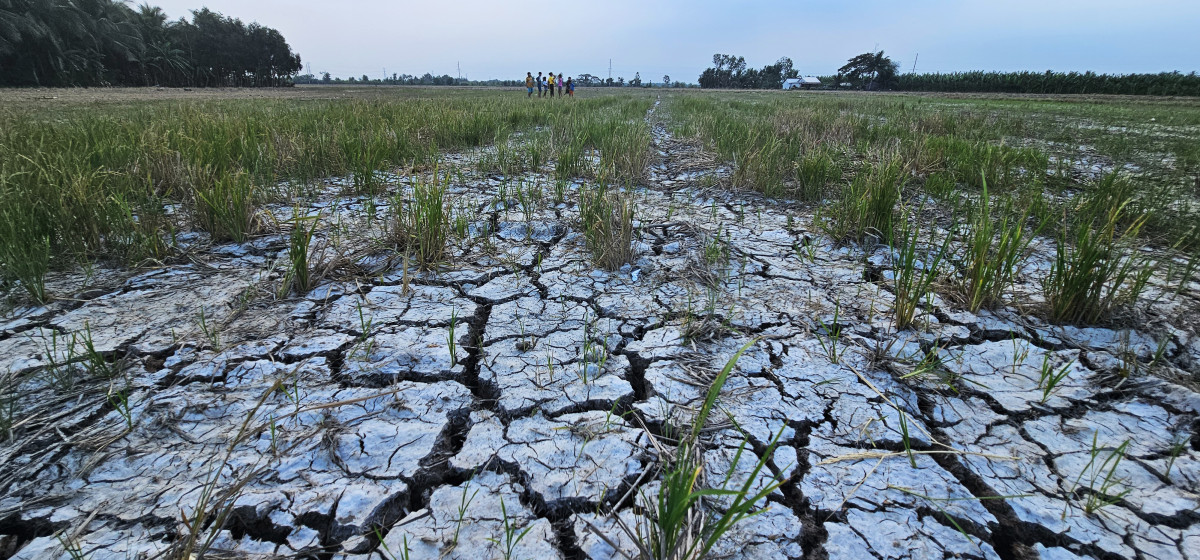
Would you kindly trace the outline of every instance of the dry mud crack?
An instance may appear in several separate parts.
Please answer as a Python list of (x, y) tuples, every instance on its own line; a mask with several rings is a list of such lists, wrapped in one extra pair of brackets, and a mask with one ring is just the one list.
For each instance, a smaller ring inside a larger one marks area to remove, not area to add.
[[(17, 310), (0, 325), (0, 366), (25, 378), (14, 435), (0, 446), (0, 558), (59, 558), (69, 545), (90, 558), (149, 558), (169, 548), (209, 494), (234, 486), (224, 528), (206, 527), (213, 549), (245, 555), (367, 559), (410, 550), (412, 558), (502, 558), (507, 527), (525, 535), (511, 548), (512, 558), (621, 558), (611, 545), (634, 550), (613, 517), (636, 523), (657, 483), (642, 474), (659, 460), (652, 441), (701, 402), (712, 374), (749, 341), (719, 401), (730, 420), (706, 436), (706, 478), (740, 486), (777, 433), (781, 440), (753, 489), (778, 476), (786, 482), (760, 504), (764, 512), (736, 526), (713, 550), (717, 557), (799, 559), (1047, 558), (1200, 558), (1200, 394), (1150, 375), (1117, 382), (1112, 370), (1130, 351), (1149, 362), (1159, 342), (1142, 331), (1055, 327), (1012, 310), (971, 314), (936, 296), (911, 331), (892, 328), (888, 259), (877, 251), (835, 246), (813, 225), (811, 209), (746, 194), (712, 191), (729, 172), (654, 124), (656, 158), (645, 187), (633, 191), (640, 229), (633, 262), (614, 273), (596, 269), (584, 248), (572, 183), (561, 202), (545, 199), (529, 212), (510, 199), (512, 184), (553, 185), (543, 174), (504, 179), (471, 172), (472, 153), (446, 157), (465, 172), (450, 185), (455, 201), (478, 212), (468, 240), (454, 243), (448, 263), (434, 273), (378, 256), (362, 259), (358, 278), (327, 281), (304, 297), (252, 297), (280, 276), (273, 266), (287, 245), (279, 235), (205, 251), (195, 262), (121, 277), (77, 300)], [(80, 378), (63, 391), (74, 336), (89, 333), (96, 352), (125, 364), (124, 403), (112, 400), (112, 384)], [(1200, 338), (1178, 327), (1164, 350), (1167, 362), (1193, 376), (1200, 361)], [(343, 196), (333, 180), (320, 207), (369, 235), (362, 198)], [(932, 352), (956, 382), (953, 388), (928, 377), (904, 375)], [(1038, 387), (1042, 364), (1068, 368), (1066, 378), (1049, 397)], [(1195, 309), (1194, 294), (1156, 302), (1165, 317), (1173, 306)], [(1109, 473), (1104, 459), (1124, 444), (1125, 456)], [(1086, 512), (1100, 492), (1121, 498)], [(723, 248), (716, 259), (704, 257), (714, 240)], [(409, 188), (410, 177), (392, 177), (395, 189)], [(1017, 290), (1038, 285), (1032, 273)]]

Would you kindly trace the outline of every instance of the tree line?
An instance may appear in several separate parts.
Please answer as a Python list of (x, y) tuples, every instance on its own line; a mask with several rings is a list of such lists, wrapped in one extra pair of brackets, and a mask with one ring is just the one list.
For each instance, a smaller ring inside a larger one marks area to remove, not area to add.
[[(786, 79), (800, 77), (791, 58), (782, 57), (773, 64), (769, 64), (760, 69), (748, 68), (744, 57), (717, 53), (712, 56), (713, 66), (704, 70), (698, 79), (701, 88), (768, 89), (780, 89)], [(840, 87), (846, 83), (850, 87), (866, 89), (884, 89), (894, 84), (899, 66), (881, 51), (874, 53), (866, 53), (853, 57), (832, 76), (824, 76), (819, 78), (826, 87)]]
[(135, 9), (118, 0), (0, 0), (0, 86), (240, 86), (285, 86), (301, 68), (301, 60), (277, 30), (254, 23), (248, 24), (205, 8), (192, 12), (192, 19), (169, 20), (161, 8), (144, 4)]
[[(1113, 75), (1090, 72), (977, 72), (899, 74), (899, 65), (882, 51), (859, 54), (852, 58), (834, 74), (819, 77), (824, 87), (929, 92), (964, 92), (1050, 94), (1103, 94), (1181, 96), (1200, 96), (1200, 77), (1195, 73), (1168, 72), (1153, 74), (1135, 74)], [(792, 67), (792, 61), (786, 57), (760, 70), (748, 68), (743, 57), (715, 53), (712, 67), (705, 69), (698, 80), (703, 88), (780, 89), (784, 80), (798, 75)]]
[(714, 54), (712, 58), (714, 66), (704, 70), (699, 77), (700, 88), (772, 89), (780, 89), (784, 80), (798, 76), (791, 59), (783, 56), (774, 64), (765, 65), (762, 69), (748, 68), (744, 57), (724, 54)]
[(603, 78), (586, 73), (582, 73), (573, 78), (576, 84), (586, 87), (669, 87), (682, 88), (694, 86), (678, 81), (672, 81), (669, 75), (665, 75), (658, 81), (648, 80), (644, 81), (639, 72), (635, 72), (635, 76), (628, 80), (620, 76), (615, 79), (611, 77)]
[(380, 78), (371, 78), (365, 74), (358, 78), (352, 76), (347, 78), (334, 77), (328, 72), (323, 72), (319, 77), (312, 74), (302, 74), (295, 77), (293, 81), (296, 85), (311, 84), (350, 85), (415, 85), (438, 86), (464, 85), (475, 86), (507, 86), (512, 87), (524, 85), (524, 81), (491, 79), (492, 80), (470, 80), (462, 78), (457, 78), (446, 74), (438, 76), (428, 73), (421, 76), (393, 73), (390, 77)]
[[(294, 78), (294, 84), (365, 85), (403, 85), (524, 87), (525, 83), (524, 79), (510, 80), (504, 79), (472, 80), (445, 75), (436, 76), (428, 72), (421, 76), (393, 73), (390, 77), (380, 78), (371, 78), (365, 74), (358, 78), (354, 77), (342, 78), (332, 76), (329, 72), (323, 72), (319, 77), (312, 74), (302, 74)], [(581, 73), (571, 78), (578, 87), (671, 87), (682, 88), (691, 86), (682, 82), (672, 81), (669, 75), (664, 75), (659, 83), (643, 82), (640, 73), (635, 73), (635, 77), (627, 81), (624, 77), (606, 79), (586, 73)]]
[(895, 86), (896, 90), (934, 92), (976, 92), (999, 93), (1054, 94), (1098, 94), (1184, 96), (1200, 96), (1200, 76), (1195, 72), (1185, 74), (1177, 72), (1150, 74), (1128, 74), (1120, 75), (1098, 74), (1091, 72), (987, 72), (978, 71), (972, 72), (908, 74), (898, 76)]

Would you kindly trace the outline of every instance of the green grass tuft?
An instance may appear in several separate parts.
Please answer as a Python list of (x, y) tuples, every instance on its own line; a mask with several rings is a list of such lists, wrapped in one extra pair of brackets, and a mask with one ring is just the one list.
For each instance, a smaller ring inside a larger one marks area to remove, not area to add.
[(447, 196), (449, 176), (439, 176), (436, 171), (431, 177), (420, 178), (413, 183), (412, 200), (404, 200), (400, 192), (393, 198), (391, 206), (392, 216), (390, 233), (395, 246), (403, 252), (413, 254), (422, 267), (432, 268), (442, 261), (445, 255), (447, 240), (451, 231), (452, 219), (452, 211)]
[(587, 248), (597, 264), (608, 270), (615, 270), (632, 261), (634, 231), (633, 226), (635, 207), (630, 197), (616, 190), (612, 190), (602, 185), (580, 188), (579, 214)]

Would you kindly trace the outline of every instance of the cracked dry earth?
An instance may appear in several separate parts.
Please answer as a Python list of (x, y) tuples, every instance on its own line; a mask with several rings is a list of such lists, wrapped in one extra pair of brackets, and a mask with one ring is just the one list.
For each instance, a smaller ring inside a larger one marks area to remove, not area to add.
[[(453, 242), (449, 262), (438, 272), (416, 272), (379, 255), (360, 256), (358, 277), (326, 281), (306, 296), (246, 298), (258, 287), (279, 285), (273, 264), (288, 248), (282, 234), (196, 251), (191, 262), (148, 271), (97, 273), (93, 288), (44, 307), (16, 309), (0, 326), (0, 367), (26, 374), (17, 419), (23, 436), (0, 447), (0, 558), (59, 558), (67, 541), (89, 558), (143, 558), (161, 553), (195, 513), (207, 487), (224, 489), (245, 478), (223, 530), (213, 532), (213, 549), (251, 557), (378, 558), (410, 552), (412, 558), (502, 558), (506, 525), (525, 534), (512, 550), (512, 558), (621, 558), (612, 546), (634, 550), (613, 517), (635, 524), (655, 490), (656, 436), (695, 409), (712, 377), (743, 344), (752, 341), (720, 396), (726, 420), (704, 439), (704, 475), (709, 484), (741, 485), (776, 434), (781, 437), (754, 489), (779, 476), (785, 482), (716, 545), (713, 557), (749, 559), (1108, 558), (1200, 558), (1199, 394), (1160, 375), (1115, 376), (1124, 361), (1150, 362), (1160, 342), (1145, 331), (1052, 326), (1012, 309), (974, 314), (935, 296), (914, 331), (894, 331), (887, 251), (835, 246), (813, 225), (811, 208), (694, 186), (707, 174), (728, 173), (655, 125), (656, 153), (647, 187), (634, 191), (640, 225), (634, 262), (613, 273), (592, 266), (578, 224), (574, 184), (556, 204), (549, 178), (529, 173), (520, 182), (545, 185), (543, 202), (527, 212), (500, 194), (500, 178), (467, 171), (450, 186), (455, 200), (476, 212), (469, 239)], [(126, 361), (130, 423), (106, 396), (109, 386), (80, 380), (71, 392), (53, 388), (48, 371), (66, 358), (68, 333), (90, 332), (96, 351)], [(1185, 379), (1198, 372), (1200, 339), (1183, 325), (1169, 326), (1162, 367)], [(315, 211), (366, 238), (364, 199), (344, 196), (334, 180)], [(1196, 284), (1179, 298), (1158, 298), (1149, 314), (1178, 318), (1196, 309)], [(1042, 246), (1017, 290), (1033, 300), (1049, 248)], [(929, 353), (939, 356), (954, 389), (934, 377), (907, 375)], [(1069, 372), (1048, 399), (1038, 385), (1043, 363)], [(1102, 490), (1121, 499), (1089, 513), (1084, 506)], [(1111, 452), (1127, 441), (1125, 458), (1112, 468)], [(447, 156), (469, 171), (472, 153)], [(204, 307), (211, 338), (196, 324)], [(393, 177), (394, 189), (408, 188), (409, 177)]]

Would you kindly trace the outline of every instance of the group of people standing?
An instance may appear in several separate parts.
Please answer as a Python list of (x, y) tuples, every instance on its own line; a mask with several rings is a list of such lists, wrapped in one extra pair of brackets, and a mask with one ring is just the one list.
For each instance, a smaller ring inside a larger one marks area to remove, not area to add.
[(556, 86), (560, 97), (565, 94), (573, 98), (575, 86), (571, 77), (564, 78), (561, 73), (557, 76), (553, 73), (549, 73), (547, 78), (540, 71), (536, 78), (529, 72), (527, 72), (526, 82), (527, 90), (527, 97), (532, 97), (535, 86), (539, 97), (543, 97), (547, 95), (554, 98)]

